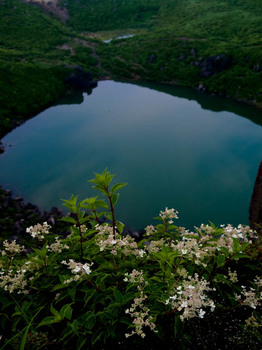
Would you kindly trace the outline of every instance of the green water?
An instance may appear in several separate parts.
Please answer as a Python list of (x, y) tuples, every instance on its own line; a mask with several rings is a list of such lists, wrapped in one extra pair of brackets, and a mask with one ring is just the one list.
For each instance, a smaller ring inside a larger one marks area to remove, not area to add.
[(145, 86), (109, 81), (100, 82), (90, 95), (80, 92), (46, 110), (13, 131), (2, 140), (6, 147), (6, 152), (0, 156), (0, 184), (43, 209), (48, 209), (52, 206), (61, 206), (61, 199), (78, 194), (81, 199), (95, 194), (89, 181), (93, 176), (93, 172), (102, 172), (106, 166), (110, 172), (116, 174), (116, 181), (126, 181), (129, 185), (120, 190), (120, 197), (117, 212), (117, 218), (136, 230), (156, 222), (152, 219), (165, 207), (176, 208), (179, 212), (179, 219), (176, 224), (189, 228), (211, 221), (217, 224), (248, 224), (248, 209), (258, 166), (262, 157), (262, 114), (255, 109), (223, 99), (204, 95), (190, 90), (164, 87), (155, 85)]

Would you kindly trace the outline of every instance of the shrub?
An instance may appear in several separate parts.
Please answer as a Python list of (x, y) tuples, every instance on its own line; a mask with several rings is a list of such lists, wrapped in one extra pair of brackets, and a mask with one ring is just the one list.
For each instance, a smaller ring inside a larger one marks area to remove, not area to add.
[[(126, 183), (111, 184), (114, 176), (106, 170), (101, 174), (95, 174), (95, 178), (91, 180), (95, 188), (105, 196), (106, 200), (94, 197), (79, 201), (75, 195), (63, 203), (72, 212), (62, 220), (71, 226), (71, 234), (65, 238), (52, 235), (50, 226), (46, 223), (29, 227), (27, 231), (38, 244), (38, 248), (29, 249), (15, 242), (4, 241), (0, 261), (0, 293), (1, 311), (0, 326), (2, 330), (2, 349), (53, 349), (94, 349), (111, 348), (132, 349), (136, 348), (155, 349), (162, 345), (177, 346), (181, 349), (203, 349), (207, 344), (213, 348), (226, 348), (223, 342), (227, 341), (233, 349), (249, 344), (249, 348), (258, 348), (261, 343), (261, 311), (262, 291), (261, 264), (258, 246), (258, 239), (249, 227), (240, 225), (236, 229), (230, 225), (225, 226), (203, 225), (191, 232), (174, 224), (179, 215), (176, 210), (167, 208), (159, 213), (157, 226), (149, 225), (139, 241), (123, 233), (124, 225), (116, 220), (114, 209), (119, 197), (119, 191)], [(225, 325), (229, 320), (233, 334), (229, 335)], [(213, 337), (207, 336), (210, 331)]]

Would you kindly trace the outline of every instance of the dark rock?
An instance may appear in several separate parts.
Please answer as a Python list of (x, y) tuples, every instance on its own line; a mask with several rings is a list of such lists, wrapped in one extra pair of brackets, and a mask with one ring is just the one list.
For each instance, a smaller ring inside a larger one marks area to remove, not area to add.
[(156, 59), (156, 55), (155, 54), (151, 54), (148, 59), (146, 63), (149, 64), (153, 64), (154, 63)]
[(186, 55), (181, 55), (178, 59), (178, 60), (182, 60), (186, 59)]
[(2, 152), (3, 154), (5, 150), (4, 146), (0, 140), (0, 155)]
[(207, 90), (204, 84), (200, 84), (197, 89), (197, 90), (202, 92), (206, 92)]
[(128, 235), (135, 239), (137, 239), (141, 236), (140, 235), (138, 232), (131, 229), (127, 229), (125, 228), (123, 233), (124, 235)]
[(97, 86), (97, 81), (93, 80), (91, 72), (84, 72), (82, 68), (79, 66), (75, 66), (74, 71), (70, 73), (70, 75), (64, 79), (66, 84), (71, 86), (76, 89), (80, 89), (83, 90), (87, 89), (94, 88)]
[(197, 61), (195, 62), (193, 62), (193, 64), (195, 67), (199, 67), (201, 64), (201, 62)]
[(22, 227), (20, 222), (19, 221), (15, 221), (17, 222), (14, 222), (14, 229), (16, 233), (16, 237), (17, 236), (21, 235), (24, 231), (24, 228)]
[(22, 242), (27, 237), (26, 230), (27, 227), (32, 226), (38, 223), (42, 223), (47, 220), (52, 226), (52, 231), (55, 233), (64, 235), (67, 229), (64, 225), (59, 219), (64, 216), (63, 212), (57, 208), (52, 208), (49, 212), (41, 213), (40, 209), (37, 206), (30, 203), (25, 203), (22, 197), (13, 197), (10, 190), (5, 190), (0, 187), (0, 229), (1, 235), (0, 240), (9, 239), (17, 239)]
[(215, 56), (211, 56), (207, 58), (202, 62), (201, 66), (202, 68), (200, 72), (200, 77), (205, 78), (209, 77), (213, 75), (228, 69), (231, 63), (231, 59), (227, 56), (222, 54)]
[(252, 195), (249, 210), (249, 215), (250, 227), (258, 232), (259, 235), (262, 235), (262, 228), (258, 226), (258, 225), (262, 226), (262, 162), (261, 162), (258, 170)]

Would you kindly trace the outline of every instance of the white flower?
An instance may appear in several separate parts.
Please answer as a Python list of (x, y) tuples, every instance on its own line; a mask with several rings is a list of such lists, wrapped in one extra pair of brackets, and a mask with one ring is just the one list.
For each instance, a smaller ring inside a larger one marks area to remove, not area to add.
[(90, 266), (88, 264), (84, 264), (82, 268), (86, 271), (87, 274), (90, 274), (91, 272)]
[(185, 301), (183, 302), (182, 302), (181, 306), (182, 308), (186, 308), (188, 305), (189, 304)]
[(201, 309), (200, 309), (198, 314), (199, 316), (199, 318), (203, 318), (205, 313), (207, 313)]
[(82, 269), (78, 266), (77, 266), (71, 271), (74, 273), (76, 273), (80, 271)]

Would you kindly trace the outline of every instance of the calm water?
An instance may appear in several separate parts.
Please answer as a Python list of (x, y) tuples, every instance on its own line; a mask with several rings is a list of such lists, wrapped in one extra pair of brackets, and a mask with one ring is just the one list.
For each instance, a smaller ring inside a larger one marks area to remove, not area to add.
[(258, 166), (262, 158), (262, 127), (257, 123), (262, 117), (260, 112), (239, 104), (234, 104), (226, 100), (205, 96), (189, 90), (165, 88), (156, 85), (149, 87), (111, 81), (100, 82), (90, 95), (79, 93), (67, 100), (61, 100), (59, 104), (48, 109), (11, 132), (2, 140), (6, 147), (6, 152), (0, 156), (0, 184), (29, 201), (39, 205), (41, 209), (50, 209), (51, 205), (61, 206), (61, 199), (78, 194), (81, 199), (95, 194), (89, 181), (93, 176), (93, 172), (102, 172), (106, 166), (110, 172), (116, 174), (116, 181), (125, 181), (129, 184), (120, 191), (117, 215), (127, 226), (138, 229), (155, 222), (154, 217), (167, 206), (176, 208), (180, 214), (177, 224), (190, 227), (211, 221), (216, 224), (231, 223), (235, 226), (239, 223), (248, 224), (248, 209)]

